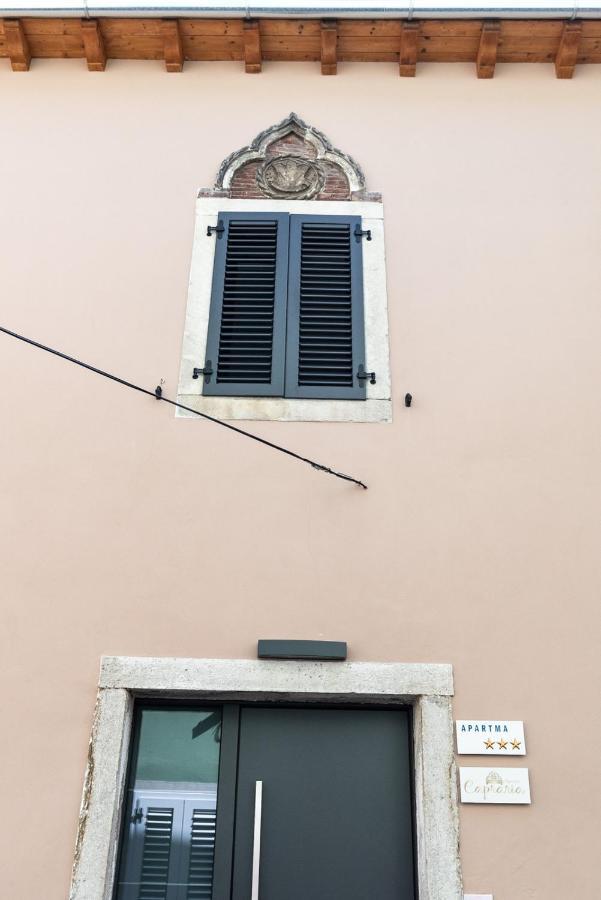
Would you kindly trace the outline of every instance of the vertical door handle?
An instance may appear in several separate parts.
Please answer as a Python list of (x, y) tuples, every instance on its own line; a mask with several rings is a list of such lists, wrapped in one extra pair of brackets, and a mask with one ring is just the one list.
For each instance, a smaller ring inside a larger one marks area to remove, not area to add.
[(252, 868), (251, 895), (251, 900), (259, 900), (259, 872), (260, 868), (261, 834), (262, 802), (262, 791), (263, 785), (262, 781), (256, 781), (255, 786), (255, 803), (254, 824), (253, 845)]

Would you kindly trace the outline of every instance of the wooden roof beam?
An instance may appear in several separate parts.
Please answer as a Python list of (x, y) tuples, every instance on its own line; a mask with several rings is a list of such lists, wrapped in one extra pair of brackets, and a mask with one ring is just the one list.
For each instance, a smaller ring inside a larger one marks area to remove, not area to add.
[(249, 20), (244, 22), (244, 49), (245, 69), (246, 73), (260, 73), (262, 68), (262, 58), (260, 29), (259, 22), (255, 20)]
[(555, 60), (556, 77), (560, 79), (572, 79), (578, 58), (580, 42), (582, 34), (582, 24), (579, 22), (565, 22), (563, 28), (562, 34)]
[(416, 69), (420, 31), (420, 23), (413, 21), (405, 21), (401, 23), (401, 31), (399, 61), (399, 74), (403, 77), (414, 77), (416, 74)]
[(4, 30), (7, 54), (11, 63), (12, 70), (16, 72), (23, 72), (29, 70), (31, 59), (31, 55), (27, 38), (21, 20), (17, 19), (4, 19)]
[(337, 53), (338, 31), (338, 25), (336, 21), (328, 20), (321, 20), (321, 75), (337, 75)]
[(166, 70), (169, 72), (180, 72), (183, 70), (184, 58), (183, 47), (179, 24), (177, 19), (166, 19), (161, 21), (161, 32), (163, 39), (163, 47)]
[(483, 79), (493, 78), (497, 59), (497, 55), (501, 26), (499, 21), (483, 21), (479, 46), (476, 61), (477, 77)]
[(101, 31), (99, 21), (92, 19), (83, 19), (81, 22), (83, 45), (89, 71), (104, 71), (106, 67), (106, 54), (103, 36)]

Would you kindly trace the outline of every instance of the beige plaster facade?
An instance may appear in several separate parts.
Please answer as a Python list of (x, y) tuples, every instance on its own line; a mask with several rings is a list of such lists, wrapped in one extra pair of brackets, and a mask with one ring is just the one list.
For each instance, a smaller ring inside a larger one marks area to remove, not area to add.
[(0, 251), (1, 324), (153, 389), (162, 377), (167, 395), (177, 394), (197, 191), (211, 184), (223, 158), (293, 109), (361, 163), (368, 187), (384, 198), (393, 415), (392, 424), (252, 422), (254, 432), (366, 481), (364, 492), (204, 421), (175, 417), (171, 409), (0, 335), (2, 516), (3, 828), (2, 894), (12, 900), (62, 900), (67, 896), (101, 655), (252, 659), (258, 637), (346, 639), (352, 662), (451, 663), (454, 669), (454, 717), (524, 719), (530, 772), (533, 801), (531, 807), (460, 807), (461, 861), (465, 892), (493, 893), (495, 900), (593, 900), (598, 894), (599, 607), (601, 306), (598, 299), (601, 191), (600, 73), (583, 66), (572, 81), (556, 81), (546, 66), (498, 66), (494, 81), (477, 81), (470, 65), (424, 65), (416, 79), (398, 79), (394, 65), (343, 65), (336, 78), (323, 79), (311, 64), (267, 64), (257, 79), (226, 63), (188, 64), (183, 75), (166, 75), (161, 64), (113, 61), (102, 75), (88, 74), (77, 61), (36, 61), (28, 75), (0, 70), (2, 107)]

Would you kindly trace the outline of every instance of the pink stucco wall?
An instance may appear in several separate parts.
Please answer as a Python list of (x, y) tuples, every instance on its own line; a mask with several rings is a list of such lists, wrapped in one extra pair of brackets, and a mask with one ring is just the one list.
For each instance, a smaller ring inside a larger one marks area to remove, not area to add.
[[(272, 64), (254, 78), (233, 64), (189, 64), (182, 75), (166, 75), (161, 63), (111, 62), (105, 74), (86, 73), (82, 62), (35, 61), (29, 74), (14, 74), (1, 65), (0, 222), (1, 323), (153, 388), (161, 377), (176, 394), (197, 188), (210, 185), (222, 158), (293, 109), (364, 165), (368, 188), (384, 192), (394, 401), (394, 425), (253, 424), (255, 432), (366, 480), (370, 491), (355, 489), (202, 421), (176, 420), (169, 409), (0, 335), (2, 624), (2, 828), (7, 827), (1, 894), (14, 900), (62, 900), (66, 897), (100, 654), (252, 657), (258, 636), (347, 639), (353, 659), (451, 662), (456, 670), (455, 716), (525, 719), (534, 804), (528, 808), (461, 808), (462, 858), (466, 891), (493, 891), (496, 900), (591, 900), (598, 895), (599, 595), (601, 312), (599, 281), (601, 182), (600, 69), (581, 66), (573, 81), (556, 81), (551, 66), (499, 66), (493, 82), (478, 82), (471, 66), (424, 66), (416, 79), (398, 79), (394, 65), (344, 65), (336, 78), (322, 78), (314, 64)], [(415, 396), (411, 410), (402, 407), (406, 390)]]

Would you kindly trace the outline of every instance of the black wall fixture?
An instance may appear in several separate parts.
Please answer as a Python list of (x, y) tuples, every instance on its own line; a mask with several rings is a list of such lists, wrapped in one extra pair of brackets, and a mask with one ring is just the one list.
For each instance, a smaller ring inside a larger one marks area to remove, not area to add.
[(259, 639), (258, 644), (258, 658), (263, 659), (300, 659), (322, 661), (344, 661), (347, 656), (347, 642), (310, 640), (269, 640)]

